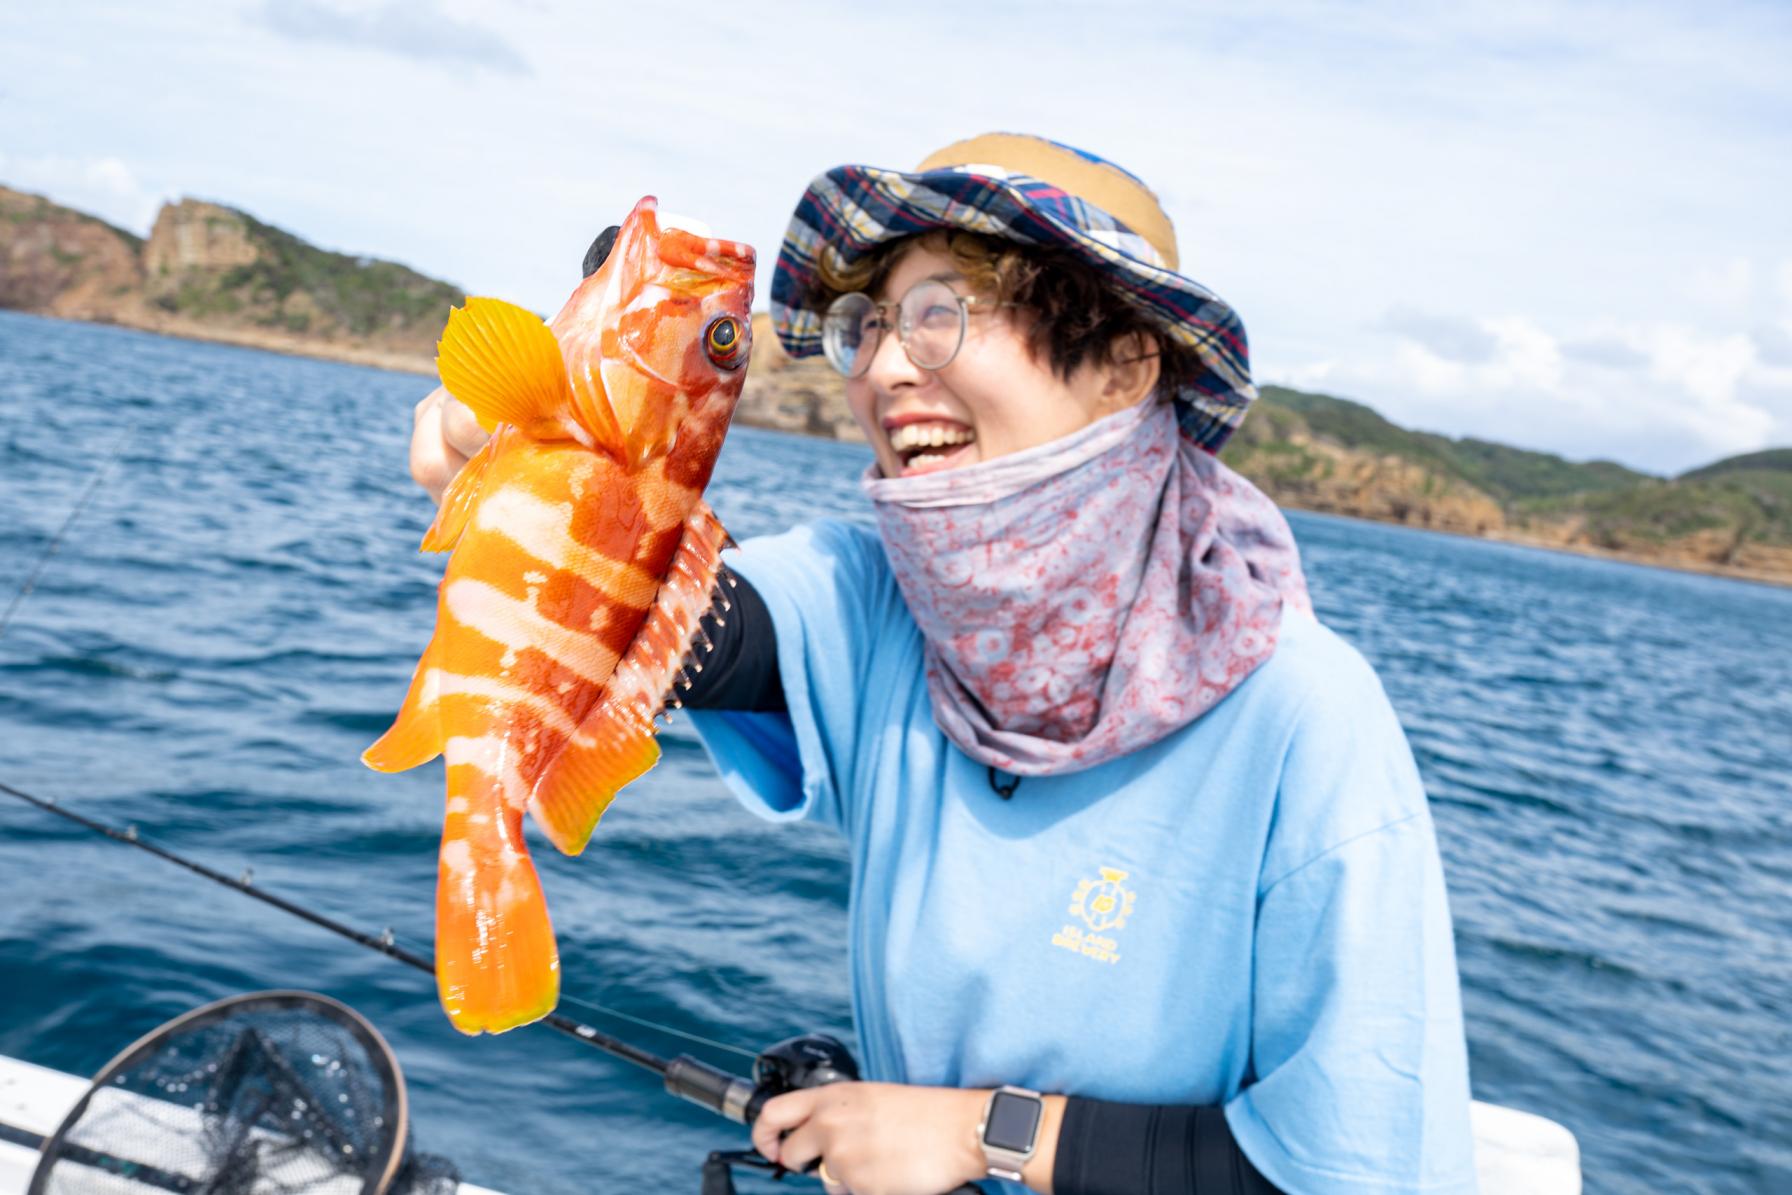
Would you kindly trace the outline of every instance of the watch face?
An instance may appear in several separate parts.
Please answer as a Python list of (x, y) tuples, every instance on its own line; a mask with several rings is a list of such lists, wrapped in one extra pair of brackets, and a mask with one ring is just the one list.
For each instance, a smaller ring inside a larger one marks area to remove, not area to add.
[(984, 1140), (989, 1146), (1024, 1154), (1032, 1148), (1042, 1108), (1040, 1099), (998, 1091), (991, 1106)]

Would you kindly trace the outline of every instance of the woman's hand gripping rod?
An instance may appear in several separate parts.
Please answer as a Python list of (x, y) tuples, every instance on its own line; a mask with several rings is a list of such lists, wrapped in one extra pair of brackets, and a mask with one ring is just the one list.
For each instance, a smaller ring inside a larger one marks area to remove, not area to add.
[[(809, 1034), (788, 1039), (764, 1050), (755, 1061), (752, 1081), (724, 1072), (685, 1054), (673, 1059), (665, 1073), (665, 1090), (749, 1127), (768, 1100), (792, 1090), (861, 1079), (856, 1063), (842, 1042), (825, 1034)], [(704, 1163), (701, 1195), (735, 1195), (731, 1168), (738, 1166), (771, 1171), (778, 1179), (791, 1172), (751, 1149), (712, 1152)], [(967, 1183), (948, 1195), (978, 1195), (978, 1188)]]

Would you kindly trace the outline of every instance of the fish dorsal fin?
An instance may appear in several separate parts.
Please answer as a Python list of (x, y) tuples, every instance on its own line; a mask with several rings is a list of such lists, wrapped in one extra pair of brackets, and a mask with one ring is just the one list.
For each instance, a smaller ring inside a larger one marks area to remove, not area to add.
[(470, 407), (488, 431), (499, 423), (509, 423), (537, 439), (568, 439), (564, 419), (571, 406), (570, 389), (559, 344), (550, 328), (539, 317), (520, 307), (498, 299), (469, 297), (462, 308), (452, 310), (438, 347), (437, 366), (443, 384), (453, 396)]

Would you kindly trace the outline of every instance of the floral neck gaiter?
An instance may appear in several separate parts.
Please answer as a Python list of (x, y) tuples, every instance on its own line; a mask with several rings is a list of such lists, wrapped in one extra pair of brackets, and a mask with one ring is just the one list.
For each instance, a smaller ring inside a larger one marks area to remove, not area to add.
[(1148, 401), (1051, 443), (979, 464), (911, 478), (866, 477), (862, 486), (874, 505), (893, 573), (925, 640), (926, 673), (935, 719), (948, 738), (974, 760), (1020, 775), (1062, 774), (1088, 768), (1151, 744), (1210, 710), (1273, 652), (1284, 604), (1311, 613), (1294, 539), (1280, 511), (1255, 486), (1182, 437), (1171, 405)]

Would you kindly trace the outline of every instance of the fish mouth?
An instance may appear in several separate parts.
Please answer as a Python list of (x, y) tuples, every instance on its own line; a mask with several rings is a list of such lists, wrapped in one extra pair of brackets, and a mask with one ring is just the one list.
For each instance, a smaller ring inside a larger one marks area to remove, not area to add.
[(970, 426), (955, 420), (929, 417), (886, 422), (885, 429), (891, 449), (901, 462), (901, 477), (913, 476), (956, 467), (970, 462), (976, 443), (976, 433)]

